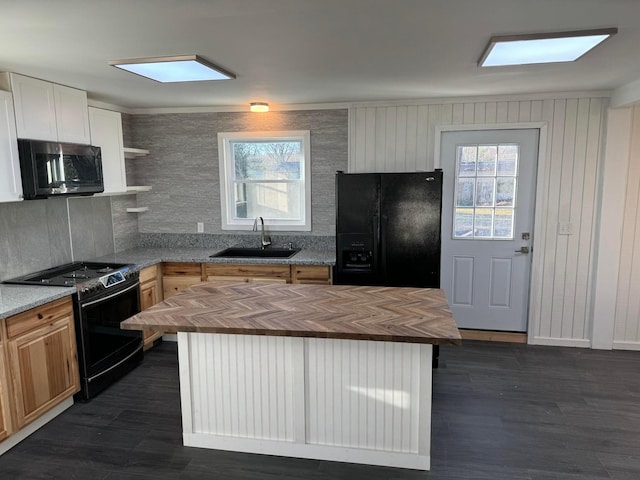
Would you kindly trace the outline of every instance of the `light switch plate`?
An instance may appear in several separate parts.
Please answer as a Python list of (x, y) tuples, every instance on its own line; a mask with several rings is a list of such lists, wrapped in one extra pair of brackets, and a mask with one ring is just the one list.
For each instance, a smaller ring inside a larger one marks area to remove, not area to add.
[(572, 235), (573, 233), (573, 226), (571, 222), (559, 222), (558, 225), (558, 234), (561, 235)]
[(204, 233), (204, 223), (202, 222), (197, 222), (197, 233)]

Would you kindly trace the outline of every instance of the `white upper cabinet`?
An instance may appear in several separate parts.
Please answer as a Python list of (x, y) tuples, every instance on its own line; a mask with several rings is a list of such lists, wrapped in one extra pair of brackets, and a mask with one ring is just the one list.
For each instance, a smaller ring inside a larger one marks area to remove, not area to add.
[(88, 112), (87, 93), (84, 91), (60, 85), (54, 84), (54, 93), (56, 112), (56, 123), (59, 141), (73, 143), (89, 144), (91, 140)]
[(11, 87), (14, 97), (14, 102), (17, 132), (19, 138), (23, 138), (85, 144), (90, 144), (90, 137), (87, 96), (85, 91), (80, 90), (16, 74), (9, 74)]
[(0, 91), (0, 202), (8, 202), (21, 200), (22, 188), (17, 145), (16, 127), (14, 113), (12, 96), (10, 92)]
[(10, 73), (11, 87), (14, 98), (16, 125), (18, 137), (21, 138), (58, 141), (53, 83)]
[(101, 152), (103, 168), (104, 186), (104, 193), (122, 193), (126, 191), (126, 176), (123, 143), (123, 138), (121, 113), (92, 107), (88, 107), (88, 112), (91, 131), (91, 144), (97, 146), (101, 147)]

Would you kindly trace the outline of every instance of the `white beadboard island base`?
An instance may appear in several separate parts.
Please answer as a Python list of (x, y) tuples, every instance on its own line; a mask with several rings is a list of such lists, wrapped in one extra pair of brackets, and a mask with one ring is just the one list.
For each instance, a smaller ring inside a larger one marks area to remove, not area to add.
[(432, 393), (432, 344), (273, 336), (178, 332), (178, 341), (184, 446), (196, 447), (424, 470), (430, 470), (431, 399)]

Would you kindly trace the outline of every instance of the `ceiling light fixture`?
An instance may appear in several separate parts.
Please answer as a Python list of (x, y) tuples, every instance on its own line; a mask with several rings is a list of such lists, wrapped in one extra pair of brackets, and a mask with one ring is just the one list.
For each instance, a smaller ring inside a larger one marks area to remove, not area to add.
[(545, 63), (568, 62), (577, 60), (596, 46), (617, 33), (617, 28), (565, 32), (501, 36), (491, 37), (488, 45), (480, 58), (478, 65), (484, 67)]
[(219, 67), (196, 55), (183, 55), (179, 56), (156, 57), (108, 61), (110, 65), (153, 80), (164, 83), (221, 80), (234, 79), (235, 75)]
[(254, 102), (250, 103), (250, 111), (253, 112), (268, 112), (269, 110), (269, 104), (264, 102)]

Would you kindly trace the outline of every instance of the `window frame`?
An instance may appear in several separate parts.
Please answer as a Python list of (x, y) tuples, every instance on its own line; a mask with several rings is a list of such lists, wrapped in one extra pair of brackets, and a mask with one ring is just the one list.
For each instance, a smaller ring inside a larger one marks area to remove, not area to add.
[[(520, 177), (520, 151), (521, 145), (517, 142), (501, 142), (497, 143), (464, 143), (456, 145), (456, 162), (454, 174), (454, 185), (452, 215), (452, 222), (451, 239), (455, 241), (512, 241), (516, 240), (515, 234), (516, 216), (518, 197), (517, 191)], [(459, 176), (458, 153), (459, 149), (465, 147), (475, 147), (478, 149), (484, 146), (493, 146), (496, 145), (496, 163), (498, 160), (498, 154), (500, 145), (516, 145), (518, 148), (518, 158), (514, 175), (502, 175), (501, 178), (513, 178), (515, 183), (513, 205), (506, 207), (496, 205), (497, 186), (494, 186), (493, 206), (481, 206), (475, 205), (477, 198), (477, 179), (493, 179), (496, 183), (499, 177), (497, 171), (493, 176), (489, 175), (486, 176), (477, 174), (477, 164), (478, 160), (476, 158), (476, 174), (473, 176)], [(473, 235), (469, 237), (461, 236), (456, 235), (456, 208), (468, 208), (473, 210), (474, 228), (475, 226), (475, 211), (478, 209), (487, 208), (492, 210), (492, 230), (494, 229), (495, 221), (495, 213), (496, 209), (509, 209), (513, 212), (512, 221), (512, 237), (502, 237), (488, 236), (482, 237)], [(474, 205), (467, 207), (459, 207), (456, 205), (459, 191), (459, 178), (474, 178)]]
[(234, 177), (235, 169), (232, 154), (231, 141), (241, 140), (252, 141), (284, 141), (288, 140), (301, 141), (304, 160), (301, 164), (301, 172), (299, 184), (302, 193), (300, 197), (302, 204), (300, 210), (304, 216), (301, 220), (294, 220), (276, 219), (264, 217), (264, 223), (272, 231), (311, 231), (311, 161), (310, 130), (286, 130), (282, 131), (227, 132), (218, 132), (218, 159), (220, 176), (221, 226), (222, 230), (252, 230), (255, 218), (239, 219), (234, 219), (234, 189), (235, 181)]

